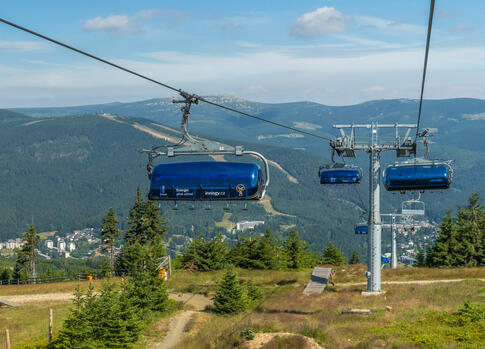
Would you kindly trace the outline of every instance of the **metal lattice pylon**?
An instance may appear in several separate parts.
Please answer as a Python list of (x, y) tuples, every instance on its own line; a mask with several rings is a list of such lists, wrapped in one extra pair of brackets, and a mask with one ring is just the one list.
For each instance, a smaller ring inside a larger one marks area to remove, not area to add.
[[(380, 155), (382, 151), (389, 150), (395, 150), (397, 157), (403, 157), (412, 155), (416, 153), (416, 144), (410, 135), (412, 129), (416, 129), (417, 124), (381, 124), (374, 123), (370, 124), (360, 124), (334, 125), (333, 127), (339, 129), (341, 136), (335, 140), (331, 141), (330, 145), (339, 155), (347, 157), (355, 157), (356, 150), (362, 150), (369, 154), (370, 161), (369, 172), (369, 214), (368, 223), (369, 227), (368, 240), (368, 269), (366, 273), (368, 278), (367, 293), (377, 294), (381, 293), (381, 237), (382, 227), (380, 215)], [(379, 131), (380, 128), (395, 129), (395, 136), (388, 140), (379, 140)], [(365, 141), (357, 141), (355, 129), (366, 129), (371, 131), (370, 137)], [(406, 133), (402, 137), (400, 134), (400, 129), (405, 129)], [(344, 131), (350, 129), (349, 134)]]

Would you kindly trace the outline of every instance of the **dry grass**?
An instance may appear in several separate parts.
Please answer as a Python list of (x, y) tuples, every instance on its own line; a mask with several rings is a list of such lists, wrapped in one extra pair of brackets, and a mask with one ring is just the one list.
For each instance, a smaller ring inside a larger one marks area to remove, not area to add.
[[(430, 311), (455, 311), (466, 300), (485, 303), (485, 282), (476, 280), (485, 278), (485, 268), (459, 268), (441, 269), (413, 268), (383, 271), (383, 281), (454, 279), (464, 278), (475, 279), (461, 282), (420, 285), (384, 285), (387, 294), (376, 297), (363, 297), (360, 293), (364, 286), (347, 284), (365, 282), (365, 265), (335, 267), (335, 287), (331, 287), (321, 295), (305, 296), (301, 293), (311, 274), (311, 270), (295, 271), (285, 271), (239, 270), (240, 279), (249, 279), (262, 288), (266, 297), (265, 301), (251, 313), (236, 316), (224, 317), (209, 313), (197, 313), (186, 336), (177, 348), (223, 348), (241, 345), (246, 340), (239, 335), (242, 329), (251, 328), (258, 332), (291, 332), (313, 337), (325, 348), (347, 348), (351, 347), (388, 348), (395, 344), (400, 348), (413, 348), (412, 344), (405, 344), (402, 338), (386, 336), (376, 330), (401, 321), (415, 321)], [(48, 308), (54, 308), (54, 328), (57, 332), (68, 313), (71, 302), (44, 302), (16, 308), (0, 308), (0, 330), (9, 328), (14, 347), (22, 347), (22, 343), (38, 343), (47, 339)], [(167, 284), (171, 290), (213, 293), (224, 271), (206, 273), (190, 273), (177, 270)], [(86, 289), (90, 282), (66, 282), (55, 284), (0, 286), (0, 296), (23, 294), (71, 293), (78, 287)], [(167, 317), (157, 322), (147, 333), (146, 340), (151, 343), (167, 326)], [(373, 315), (341, 315), (343, 308), (369, 308), (377, 310)], [(0, 349), (4, 342), (4, 334), (0, 331)], [(103, 280), (93, 281), (96, 288), (101, 286)], [(386, 312), (384, 306), (392, 306), (392, 311)]]
[[(76, 281), (55, 283), (43, 284), (14, 285), (4, 285), (0, 286), (0, 296), (24, 295), (33, 294), (63, 293), (73, 293), (77, 287), (83, 290), (87, 289), (90, 283), (94, 286), (96, 290), (101, 288), (102, 283), (107, 280), (94, 280), (92, 281)], [(113, 281), (118, 282), (121, 278), (114, 278)]]
[[(167, 284), (170, 290), (174, 292), (190, 292), (206, 294), (212, 294), (216, 291), (218, 282), (222, 279), (223, 271), (219, 271), (200, 273), (199, 272), (175, 271), (173, 277), (168, 280)], [(252, 280), (254, 284), (263, 287), (271, 287), (281, 285), (291, 285), (294, 287), (301, 287), (307, 284), (311, 274), (311, 269), (296, 271), (251, 270), (242, 269), (237, 269), (239, 278), (245, 280)]]
[[(465, 268), (466, 267), (446, 268), (411, 268), (385, 269), (382, 272), (382, 282), (391, 281), (428, 280), (453, 279), (485, 279), (485, 268), (481, 267)], [(333, 279), (336, 284), (347, 283), (365, 283), (367, 280), (365, 276), (366, 266), (362, 264), (357, 265), (327, 266), (332, 268), (335, 273), (334, 279)]]
[(5, 342), (5, 329), (9, 329), (12, 348), (23, 348), (28, 344), (47, 344), (48, 338), (49, 308), (53, 308), (53, 330), (55, 336), (62, 326), (63, 321), (67, 318), (72, 302), (42, 302), (44, 303), (32, 304), (25, 306), (10, 308), (0, 308), (0, 348), (4, 348)]
[[(366, 281), (358, 275), (364, 270), (365, 266), (345, 266), (337, 268), (336, 285), (320, 295), (306, 296), (302, 294), (303, 286), (309, 276), (309, 271), (295, 272), (239, 272), (242, 277), (252, 277), (258, 285), (265, 286), (266, 300), (250, 314), (240, 315), (233, 317), (223, 317), (208, 313), (203, 313), (195, 320), (191, 330), (177, 348), (208, 348), (231, 347), (240, 345), (245, 341), (240, 334), (242, 330), (250, 328), (257, 332), (289, 332), (303, 334), (315, 338), (324, 348), (414, 348), (413, 343), (407, 343), (403, 336), (390, 335), (378, 330), (395, 323), (416, 321), (431, 311), (454, 312), (467, 300), (479, 303), (485, 302), (485, 282), (477, 280), (483, 278), (485, 268), (454, 269), (443, 269), (411, 268), (403, 270), (385, 271), (384, 280), (408, 280), (471, 278), (467, 281), (448, 283), (389, 285), (382, 286), (387, 293), (380, 296), (365, 297), (361, 295), (364, 286), (344, 286), (345, 283)], [(363, 308), (376, 310), (372, 315), (342, 314), (344, 308)], [(282, 284), (289, 280), (297, 280), (292, 284), (274, 287), (278, 283)], [(392, 307), (392, 311), (385, 311), (386, 306)]]

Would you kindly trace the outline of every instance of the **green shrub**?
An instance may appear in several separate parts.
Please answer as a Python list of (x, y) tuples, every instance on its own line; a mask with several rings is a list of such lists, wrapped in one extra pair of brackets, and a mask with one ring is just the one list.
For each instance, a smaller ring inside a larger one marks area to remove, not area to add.
[(240, 333), (241, 336), (247, 340), (253, 340), (255, 337), (255, 331), (251, 328), (245, 328), (247, 329), (243, 329)]

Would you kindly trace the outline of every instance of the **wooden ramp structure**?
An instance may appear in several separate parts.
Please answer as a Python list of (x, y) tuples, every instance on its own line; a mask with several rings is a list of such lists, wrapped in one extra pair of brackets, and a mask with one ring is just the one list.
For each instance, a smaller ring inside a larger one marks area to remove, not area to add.
[(331, 275), (331, 268), (315, 267), (312, 272), (311, 278), (309, 282), (305, 288), (302, 294), (320, 294), (323, 292), (327, 285)]

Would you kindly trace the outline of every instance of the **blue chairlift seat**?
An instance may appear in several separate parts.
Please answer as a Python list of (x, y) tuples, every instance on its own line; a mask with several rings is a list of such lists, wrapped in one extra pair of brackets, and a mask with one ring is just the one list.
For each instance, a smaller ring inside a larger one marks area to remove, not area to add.
[(355, 230), (355, 234), (360, 235), (364, 235), (368, 234), (368, 225), (356, 225)]
[(319, 171), (320, 184), (355, 184), (360, 183), (362, 176), (362, 170), (358, 167), (349, 165), (341, 164), (333, 164), (333, 165), (321, 167)]
[(390, 262), (390, 258), (388, 257), (381, 257), (381, 263), (386, 264)]
[(202, 161), (200, 162), (187, 162), (160, 164), (155, 167), (152, 173), (151, 178), (149, 196), (150, 200), (200, 200), (204, 201), (221, 200), (259, 200), (264, 188), (262, 171), (259, 165), (254, 163), (230, 162)]
[(418, 161), (409, 161), (392, 165), (385, 169), (383, 179), (384, 185), (388, 191), (424, 190), (443, 189), (449, 188), (451, 184), (453, 171), (448, 162), (420, 160)]

